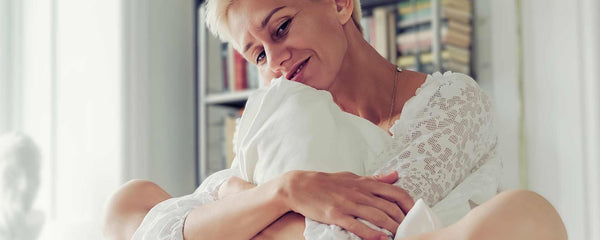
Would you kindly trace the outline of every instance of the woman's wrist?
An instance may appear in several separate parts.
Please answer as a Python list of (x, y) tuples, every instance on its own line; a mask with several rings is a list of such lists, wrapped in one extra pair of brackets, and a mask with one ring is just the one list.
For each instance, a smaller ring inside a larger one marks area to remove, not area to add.
[(304, 239), (303, 235), (305, 228), (305, 221), (304, 216), (294, 212), (289, 212), (270, 225), (254, 237), (253, 240), (276, 239)]
[(284, 174), (274, 179), (259, 187), (268, 187), (271, 194), (271, 204), (279, 209), (286, 212), (293, 211), (293, 209), (290, 203), (290, 192), (289, 185), (292, 180), (295, 170)]

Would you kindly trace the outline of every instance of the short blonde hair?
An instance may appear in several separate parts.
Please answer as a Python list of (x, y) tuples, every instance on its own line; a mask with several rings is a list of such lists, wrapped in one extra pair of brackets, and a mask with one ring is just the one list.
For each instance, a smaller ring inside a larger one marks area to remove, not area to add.
[[(230, 32), (229, 34), (228, 21), (227, 23), (228, 18), (227, 13), (229, 8), (235, 0), (206, 0), (206, 10), (204, 18), (208, 28), (212, 33), (223, 41), (229, 42), (232, 38)], [(362, 16), (360, 0), (354, 0), (353, 6), (354, 5), (352, 16), (353, 21), (357, 28), (362, 32), (362, 28), (360, 22)]]

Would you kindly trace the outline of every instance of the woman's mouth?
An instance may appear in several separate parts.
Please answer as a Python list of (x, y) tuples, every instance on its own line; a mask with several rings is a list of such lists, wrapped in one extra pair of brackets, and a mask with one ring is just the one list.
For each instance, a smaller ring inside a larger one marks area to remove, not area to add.
[(303, 74), (307, 66), (310, 59), (310, 57), (306, 59), (306, 60), (299, 64), (299, 65), (295, 71), (294, 71), (289, 79), (289, 80), (299, 82), (303, 82)]

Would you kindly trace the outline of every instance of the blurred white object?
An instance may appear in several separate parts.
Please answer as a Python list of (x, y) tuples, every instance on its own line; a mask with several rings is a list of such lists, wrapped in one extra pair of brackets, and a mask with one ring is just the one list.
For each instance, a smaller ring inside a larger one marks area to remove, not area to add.
[[(317, 90), (309, 86), (280, 77), (271, 81), (271, 85), (252, 95), (249, 99), (240, 122), (237, 143), (236, 156), (239, 160), (242, 174), (245, 180), (260, 185), (286, 172), (294, 170), (305, 170), (325, 172), (333, 172), (348, 171), (360, 175), (371, 175), (374, 173), (367, 171), (368, 167), (376, 164), (377, 158), (392, 139), (387, 132), (365, 119), (343, 111), (336, 104), (328, 91)], [(339, 164), (342, 159), (344, 164)]]
[(413, 236), (425, 233), (432, 232), (443, 227), (442, 223), (439, 219), (427, 204), (421, 199), (416, 201), (414, 206), (407, 214), (405, 218), (399, 226), (396, 231), (395, 240), (398, 240), (402, 238), (407, 237)]
[(32, 211), (32, 205), (36, 197), (39, 186), (40, 158), (39, 150), (31, 139), (25, 135), (20, 133), (8, 133), (0, 136), (0, 239), (23, 240), (32, 240), (37, 239), (44, 222), (44, 214), (40, 211)]

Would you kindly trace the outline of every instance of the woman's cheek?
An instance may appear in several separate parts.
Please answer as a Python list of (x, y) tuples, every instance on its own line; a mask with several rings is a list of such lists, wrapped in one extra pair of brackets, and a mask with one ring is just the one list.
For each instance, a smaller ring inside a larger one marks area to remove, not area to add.
[(276, 76), (273, 72), (268, 69), (264, 67), (259, 67), (259, 71), (262, 78), (266, 85), (269, 85), (272, 79), (280, 77), (281, 76)]

